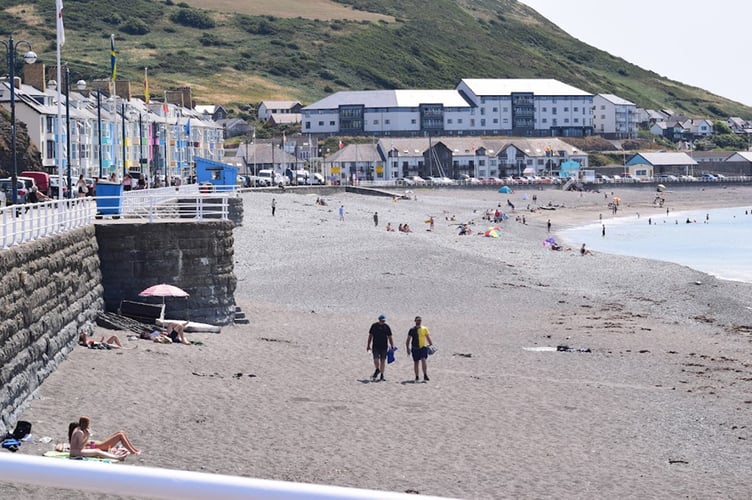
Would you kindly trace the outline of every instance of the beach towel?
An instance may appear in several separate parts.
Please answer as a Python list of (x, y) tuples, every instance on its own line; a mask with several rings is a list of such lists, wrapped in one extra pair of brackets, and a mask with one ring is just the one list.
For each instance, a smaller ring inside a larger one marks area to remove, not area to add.
[[(69, 459), (70, 455), (68, 451), (63, 452), (59, 451), (51, 450), (44, 453), (43, 456), (51, 458), (62, 458)], [(116, 462), (116, 460), (109, 459), (105, 458), (89, 457), (82, 457), (78, 458), (74, 458), (74, 460), (97, 461), (107, 463)]]
[(2, 448), (6, 449), (12, 452), (16, 452), (21, 445), (22, 444), (19, 440), (12, 438), (7, 438), (2, 441), (1, 447), (2, 445)]

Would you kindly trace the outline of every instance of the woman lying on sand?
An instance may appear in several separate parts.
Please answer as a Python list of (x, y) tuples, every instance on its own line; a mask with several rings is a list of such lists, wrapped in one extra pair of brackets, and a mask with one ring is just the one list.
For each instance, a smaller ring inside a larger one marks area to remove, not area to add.
[(115, 334), (105, 341), (104, 335), (98, 342), (88, 336), (86, 332), (81, 332), (78, 341), (79, 345), (93, 349), (119, 349), (123, 348), (121, 341)]
[[(98, 441), (90, 440), (90, 418), (86, 416), (82, 416), (77, 424), (73, 423), (69, 426), (70, 458), (85, 457), (91, 457), (112, 459), (121, 461), (125, 459), (128, 454), (141, 454), (139, 450), (133, 446), (126, 435), (123, 431), (119, 431), (111, 435), (103, 441)], [(122, 443), (122, 448), (117, 446)]]

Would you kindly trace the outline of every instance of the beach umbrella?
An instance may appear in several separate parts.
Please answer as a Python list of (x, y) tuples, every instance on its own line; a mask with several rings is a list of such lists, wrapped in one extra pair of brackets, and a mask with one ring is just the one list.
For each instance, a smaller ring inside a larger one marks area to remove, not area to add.
[(661, 184), (659, 184), (658, 183), (657, 188), (659, 191), (664, 190), (666, 189), (665, 185)]
[(508, 186), (503, 186), (497, 191), (500, 193), (505, 193), (507, 194), (512, 192), (512, 189)]
[(500, 236), (500, 228), (498, 227), (490, 227), (484, 232), (484, 236), (488, 237), (497, 238)]
[(139, 296), (144, 297), (161, 297), (163, 306), (165, 303), (165, 297), (185, 297), (187, 302), (187, 297), (189, 297), (189, 293), (176, 286), (167, 284), (157, 284), (146, 289), (139, 293)]

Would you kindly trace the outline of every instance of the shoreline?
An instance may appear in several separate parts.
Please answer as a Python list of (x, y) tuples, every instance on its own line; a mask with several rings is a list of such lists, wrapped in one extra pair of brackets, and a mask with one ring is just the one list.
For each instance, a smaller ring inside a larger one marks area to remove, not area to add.
[[(224, 328), (221, 334), (187, 334), (203, 346), (162, 345), (120, 337), (132, 351), (95, 351), (77, 348), (40, 389), (40, 396), (24, 413), (36, 437), (53, 436), (53, 444), (24, 444), (18, 453), (42, 454), (64, 436), (68, 422), (89, 414), (99, 437), (122, 428), (143, 453), (125, 463), (263, 478), (465, 498), (729, 497), (744, 498), (752, 488), (747, 470), (752, 456), (751, 378), (752, 284), (720, 280), (680, 265), (600, 253), (582, 258), (578, 252), (553, 252), (542, 246), (549, 217), (553, 233), (605, 213), (604, 193), (565, 193), (558, 191), (519, 191), (508, 195), (482, 190), (414, 190), (418, 200), (399, 200), (342, 193), (325, 194), (329, 206), (315, 205), (316, 194), (257, 192), (243, 194), (245, 223), (235, 231), (236, 300), (252, 323)], [(387, 366), (385, 383), (371, 383), (372, 361), (365, 348), (369, 326), (383, 312), (394, 333), (398, 361)], [(414, 315), (420, 314), (440, 351), (429, 359), (430, 383), (415, 383), (404, 345)], [(472, 220), (475, 232), (490, 225), (480, 217), (484, 210), (505, 204), (507, 196), (517, 206), (510, 219), (500, 224), (502, 237), (458, 236), (455, 224)], [(752, 203), (752, 187), (713, 190), (708, 204)], [(68, 498), (69, 492), (0, 485), (0, 493), (51, 499)], [(629, 210), (643, 209), (655, 193), (613, 189)], [(552, 211), (524, 212), (523, 194), (566, 207)], [(669, 204), (673, 211), (699, 202), (695, 190), (674, 194)], [(411, 224), (413, 234), (386, 233), (386, 222)], [(528, 351), (562, 345), (591, 352)], [(426, 231), (428, 216), (435, 216), (435, 231)], [(276, 216), (271, 217), (271, 199), (276, 198)], [(338, 206), (344, 206), (344, 221), (338, 219)], [(526, 224), (513, 221), (524, 213)]]

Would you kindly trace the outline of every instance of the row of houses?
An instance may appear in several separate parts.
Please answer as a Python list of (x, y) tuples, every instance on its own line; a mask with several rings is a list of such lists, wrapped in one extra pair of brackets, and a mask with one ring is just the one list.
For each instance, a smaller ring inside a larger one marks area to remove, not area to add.
[[(130, 82), (102, 80), (89, 83), (81, 81), (69, 89), (57, 89), (57, 82), (46, 79), (45, 65), (37, 63), (24, 67), (24, 82), (16, 78), (14, 91), (17, 120), (26, 123), (30, 140), (40, 151), (43, 166), (49, 173), (57, 173), (59, 166), (66, 172), (69, 166), (73, 176), (83, 175), (87, 177), (108, 176), (113, 173), (120, 176), (126, 171), (137, 169), (154, 178), (169, 179), (174, 176), (187, 177), (193, 174), (195, 158), (200, 157), (222, 162), (224, 155), (224, 138), (222, 126), (213, 120), (211, 115), (194, 107), (190, 87), (185, 87), (165, 93), (163, 102), (147, 102), (131, 95)], [(10, 81), (0, 79), (0, 102), (6, 109), (10, 107)], [(58, 119), (58, 96), (62, 108), (67, 110), (67, 118)], [(63, 143), (62, 154), (59, 147), (59, 143)], [(70, 151), (66, 148), (69, 137)]]
[(300, 143), (293, 140), (280, 144), (264, 141), (240, 145), (236, 151), (227, 153), (226, 161), (248, 174), (254, 174), (262, 169), (272, 169), (282, 174), (289, 168), (307, 168), (321, 173), (330, 179), (348, 182), (353, 180), (388, 181), (411, 176), (460, 178), (464, 176), (484, 178), (518, 175), (549, 175), (560, 170), (564, 163), (575, 164), (580, 168), (588, 168), (588, 154), (557, 138), (540, 138), (420, 137), (392, 137), (375, 139), (370, 143), (350, 144), (318, 158), (316, 140), (303, 136)]

